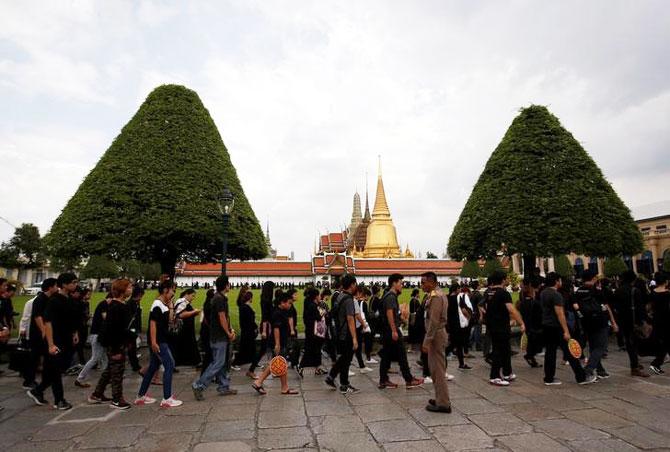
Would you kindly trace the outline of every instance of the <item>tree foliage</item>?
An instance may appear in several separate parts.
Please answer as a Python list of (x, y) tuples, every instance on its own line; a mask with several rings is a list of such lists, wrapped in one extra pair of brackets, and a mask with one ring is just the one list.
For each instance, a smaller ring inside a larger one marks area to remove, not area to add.
[(460, 274), (461, 277), (472, 278), (477, 278), (482, 275), (478, 262), (475, 260), (464, 260), (462, 268)]
[(604, 275), (609, 278), (611, 278), (619, 276), (623, 273), (629, 269), (621, 256), (616, 256), (607, 258), (604, 263)]
[(486, 277), (490, 276), (493, 272), (498, 271), (505, 271), (500, 261), (496, 258), (491, 258), (486, 260), (481, 272)]
[(10, 268), (35, 268), (44, 264), (44, 252), (43, 241), (40, 235), (38, 227), (30, 223), (24, 223), (16, 228), (13, 237), (7, 242), (0, 244), (0, 265)]
[(90, 278), (94, 279), (113, 278), (119, 276), (120, 268), (111, 258), (104, 256), (91, 256), (86, 264), (81, 270), (80, 277), (86, 279)]
[(126, 277), (132, 278), (136, 280), (155, 281), (159, 279), (161, 274), (161, 268), (159, 263), (148, 263), (139, 261), (134, 259), (132, 259), (121, 262), (121, 274)]
[(173, 274), (176, 260), (180, 258), (200, 261), (221, 259), (222, 219), (216, 203), (225, 186), (234, 194), (235, 202), (228, 229), (228, 257), (247, 259), (264, 257), (267, 251), (262, 230), (243, 190), (226, 148), (212, 119), (196, 93), (182, 86), (164, 84), (153, 91), (85, 179), (53, 225), (47, 239), (51, 254), (65, 260), (86, 256), (107, 255), (115, 260), (136, 259), (147, 262), (160, 262), (163, 272)]
[(574, 268), (566, 255), (559, 255), (554, 257), (554, 264), (555, 272), (559, 274), (561, 278), (567, 280), (571, 278), (575, 273)]
[(468, 258), (494, 256), (497, 251), (504, 250), (507, 255), (518, 254), (545, 256), (574, 253), (600, 256), (624, 254), (634, 255), (642, 250), (642, 237), (627, 208), (604, 177), (600, 169), (579, 143), (544, 106), (533, 105), (522, 110), (512, 123), (501, 142), (490, 157), (463, 210), (449, 240), (448, 251), (451, 256)]

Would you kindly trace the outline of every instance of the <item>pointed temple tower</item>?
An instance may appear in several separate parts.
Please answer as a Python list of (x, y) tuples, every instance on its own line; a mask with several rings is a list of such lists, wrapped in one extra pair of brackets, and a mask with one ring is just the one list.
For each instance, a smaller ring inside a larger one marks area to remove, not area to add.
[(371, 221), (371, 218), (369, 206), (369, 200), (367, 188), (366, 189), (366, 200), (365, 213), (363, 218), (356, 231), (354, 238), (354, 247), (353, 252), (354, 256), (358, 257), (362, 257), (366, 244), (367, 240), (367, 231)]
[(353, 203), (353, 208), (351, 220), (350, 224), (347, 230), (347, 235), (349, 242), (353, 243), (353, 238), (359, 225), (361, 224), (362, 220), (361, 204), (360, 195), (356, 192), (354, 196)]
[(396, 230), (391, 217), (386, 198), (383, 184), (381, 166), (381, 160), (380, 158), (376, 194), (374, 208), (372, 214), (372, 219), (367, 229), (367, 237), (364, 252), (363, 254), (365, 258), (401, 258), (401, 251), (397, 239)]
[(269, 224), (269, 218), (267, 222), (265, 241), (266, 241), (267, 250), (267, 254), (266, 259), (276, 259), (277, 255), (277, 253), (276, 249), (272, 248), (271, 239), (270, 241)]

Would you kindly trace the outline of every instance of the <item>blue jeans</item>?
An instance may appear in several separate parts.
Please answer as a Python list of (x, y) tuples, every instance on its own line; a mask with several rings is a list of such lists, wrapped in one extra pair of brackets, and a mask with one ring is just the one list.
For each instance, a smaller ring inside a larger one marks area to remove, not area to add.
[(77, 378), (82, 383), (88, 376), (95, 365), (99, 363), (99, 368), (104, 371), (107, 367), (108, 362), (107, 358), (107, 354), (104, 347), (98, 342), (98, 334), (91, 334), (89, 337), (92, 353), (91, 357), (80, 372)]
[(195, 381), (191, 386), (195, 389), (204, 390), (215, 377), (218, 385), (217, 390), (219, 392), (228, 391), (230, 384), (230, 380), (227, 371), (228, 350), (229, 342), (218, 341), (210, 343), (212, 351), (213, 360), (202, 374), (199, 379)]
[(141, 397), (147, 393), (153, 377), (156, 372), (162, 363), (164, 368), (163, 381), (163, 398), (168, 400), (172, 395), (172, 389), (171, 385), (172, 381), (172, 377), (175, 365), (174, 359), (167, 343), (159, 343), (159, 355), (151, 351), (150, 356), (150, 361), (149, 366), (143, 378), (138, 395)]

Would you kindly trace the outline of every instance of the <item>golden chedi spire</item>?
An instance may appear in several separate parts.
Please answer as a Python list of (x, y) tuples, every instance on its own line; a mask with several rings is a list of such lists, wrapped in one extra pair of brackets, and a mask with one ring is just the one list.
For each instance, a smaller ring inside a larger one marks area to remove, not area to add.
[(368, 227), (366, 243), (364, 253), (364, 257), (369, 258), (397, 258), (401, 257), (401, 251), (397, 239), (396, 230), (392, 220), (386, 197), (383, 183), (380, 159), (376, 194), (374, 208), (372, 214), (372, 219)]

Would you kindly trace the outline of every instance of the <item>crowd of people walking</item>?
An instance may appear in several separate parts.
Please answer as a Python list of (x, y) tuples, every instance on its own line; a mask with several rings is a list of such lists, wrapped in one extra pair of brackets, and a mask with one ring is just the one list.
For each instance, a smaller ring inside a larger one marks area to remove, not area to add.
[[(407, 389), (432, 383), (436, 396), (426, 402), (427, 411), (451, 413), (448, 382), (455, 377), (447, 372), (448, 355), (457, 359), (459, 371), (466, 372), (473, 368), (465, 361), (479, 350), (490, 367), (489, 383), (504, 388), (516, 380), (511, 357), (514, 332), (519, 334), (524, 361), (532, 368), (542, 368), (544, 385), (551, 386), (563, 384), (556, 377), (557, 359), (570, 366), (577, 384), (591, 384), (610, 376), (603, 364), (613, 334), (619, 347), (628, 353), (631, 376), (642, 378), (664, 374), (663, 364), (670, 349), (670, 295), (666, 273), (656, 273), (650, 284), (629, 270), (615, 280), (598, 279), (593, 272), (584, 271), (577, 286), (552, 272), (542, 276), (537, 270), (524, 279), (515, 302), (504, 271), (492, 272), (482, 289), (477, 280), (441, 288), (434, 272), (423, 273), (420, 288), (412, 288), (409, 304), (400, 303), (399, 298), (406, 286), (402, 274), (391, 274), (383, 287), (358, 285), (355, 276), (347, 275), (321, 290), (313, 286), (305, 287), (302, 319), (297, 318), (297, 289), (282, 290), (269, 281), (261, 287), (259, 321), (253, 307), (253, 291), (243, 286), (236, 299), (240, 332), (233, 328), (230, 315), (228, 278), (222, 275), (208, 291), (202, 311), (192, 305), (197, 292), (189, 287), (176, 296), (177, 288), (171, 280), (161, 281), (149, 312), (146, 334), (149, 362), (142, 368), (138, 358), (138, 344), (142, 329), (141, 301), (145, 290), (122, 278), (114, 280), (106, 297), (90, 315), (90, 290), (79, 287), (76, 275), (68, 273), (44, 281), (37, 296), (26, 304), (20, 326), (22, 341), (30, 351), (21, 372), (27, 395), (38, 405), (47, 405), (46, 392), (50, 389), (55, 409), (66, 410), (73, 406), (66, 400), (62, 374), (75, 373), (75, 386), (92, 389), (88, 403), (108, 403), (115, 409), (131, 408), (122, 391), (127, 358), (132, 370), (144, 376), (133, 400), (136, 406), (158, 402), (148, 394), (152, 384), (162, 384), (161, 408), (174, 408), (183, 404), (173, 393), (172, 378), (178, 366), (199, 366), (201, 374), (191, 384), (195, 401), (204, 400), (206, 389), (215, 382), (218, 395), (233, 396), (238, 393), (231, 385), (231, 371), (243, 369), (256, 393), (268, 394), (264, 384), (273, 374), (269, 361), (279, 355), (304, 379), (307, 369), (331, 387), (345, 394), (360, 392), (350, 381), (351, 375), (375, 372), (371, 366), (379, 364), (378, 389), (391, 390), (399, 387), (388, 375), (394, 361)], [(283, 395), (298, 395), (285, 372), (277, 375)], [(0, 323), (0, 342), (7, 342), (12, 325), (4, 310)], [(413, 348), (421, 353), (417, 364), (421, 375), (415, 376), (407, 355)], [(5, 308), (12, 293), (5, 280), (0, 279), (0, 299)], [(647, 371), (639, 364), (641, 350), (655, 356)], [(88, 380), (96, 366), (101, 372), (95, 386)], [(298, 339), (298, 321), (303, 322), (304, 342)], [(91, 354), (86, 360), (84, 342), (91, 343)], [(104, 395), (111, 385), (111, 398)], [(199, 341), (195, 336), (200, 321)]]

